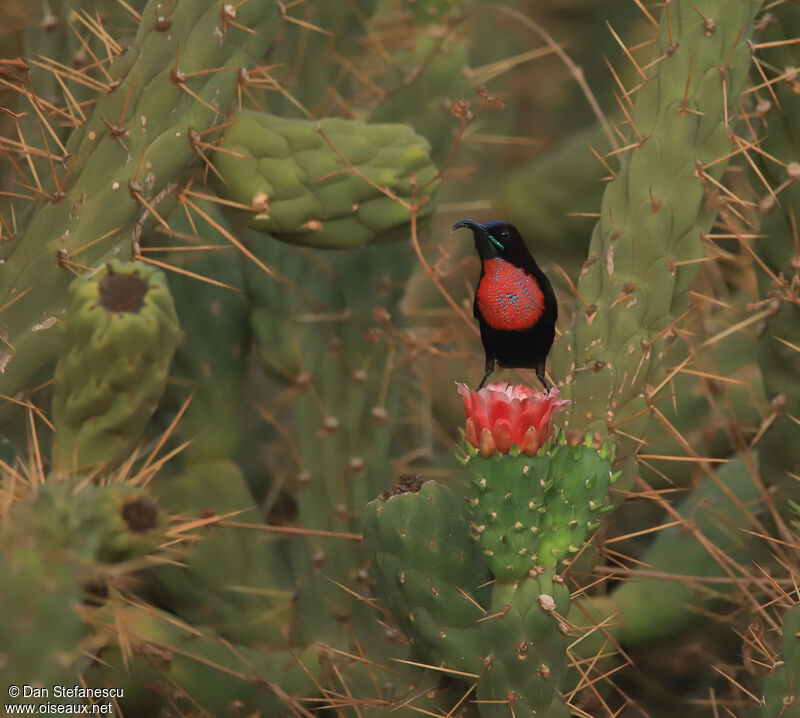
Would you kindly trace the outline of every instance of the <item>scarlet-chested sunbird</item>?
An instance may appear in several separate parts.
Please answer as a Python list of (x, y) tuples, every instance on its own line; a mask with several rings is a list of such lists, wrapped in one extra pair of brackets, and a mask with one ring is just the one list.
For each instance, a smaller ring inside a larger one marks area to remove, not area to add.
[(464, 227), (472, 229), (476, 248), (481, 260), (481, 272), (474, 299), (473, 312), (479, 323), (482, 342), (486, 356), (485, 373), (477, 389), (482, 387), (497, 365), (508, 368), (533, 368), (545, 389), (551, 388), (545, 377), (546, 358), (553, 344), (558, 310), (556, 297), (550, 281), (537, 264), (516, 228), (503, 221), (490, 221), (482, 224), (469, 219), (462, 219), (454, 224), (451, 231)]

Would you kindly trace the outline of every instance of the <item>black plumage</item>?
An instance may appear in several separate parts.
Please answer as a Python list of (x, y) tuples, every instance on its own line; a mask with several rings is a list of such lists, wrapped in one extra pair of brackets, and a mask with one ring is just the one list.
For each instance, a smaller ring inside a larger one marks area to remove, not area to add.
[(472, 230), (477, 251), (481, 259), (481, 275), (476, 289), (473, 311), (479, 322), (481, 337), (486, 357), (485, 373), (478, 389), (482, 387), (497, 365), (508, 368), (533, 368), (545, 389), (550, 387), (545, 377), (546, 358), (553, 344), (558, 313), (557, 300), (551, 284), (534, 259), (516, 228), (506, 222), (495, 221), (482, 224), (465, 218), (454, 224), (452, 230), (464, 227)]

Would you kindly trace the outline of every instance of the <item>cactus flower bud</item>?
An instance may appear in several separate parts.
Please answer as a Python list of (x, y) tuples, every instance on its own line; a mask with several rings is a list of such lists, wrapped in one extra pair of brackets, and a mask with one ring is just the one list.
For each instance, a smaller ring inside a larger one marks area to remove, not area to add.
[(496, 450), (503, 454), (508, 453), (514, 443), (528, 456), (534, 455), (552, 434), (552, 414), (570, 401), (558, 398), (558, 389), (554, 388), (547, 392), (537, 391), (525, 385), (511, 385), (504, 382), (495, 382), (476, 392), (463, 383), (457, 383), (458, 390), (463, 398), (466, 417), (466, 440), (485, 456)]

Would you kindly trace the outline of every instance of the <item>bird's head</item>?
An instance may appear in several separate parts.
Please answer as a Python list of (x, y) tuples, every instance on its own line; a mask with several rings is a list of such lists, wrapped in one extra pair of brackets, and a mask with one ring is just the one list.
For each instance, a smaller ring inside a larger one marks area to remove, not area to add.
[(472, 230), (477, 252), (482, 260), (499, 258), (515, 264), (521, 264), (531, 256), (520, 234), (514, 226), (504, 221), (492, 221), (481, 224), (470, 219), (462, 219), (454, 224), (451, 231), (461, 228), (468, 228)]

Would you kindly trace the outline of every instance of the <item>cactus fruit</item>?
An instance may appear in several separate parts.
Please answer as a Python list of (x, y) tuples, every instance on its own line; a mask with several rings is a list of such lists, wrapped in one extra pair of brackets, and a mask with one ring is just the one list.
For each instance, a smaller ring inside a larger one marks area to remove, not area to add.
[(396, 487), (368, 504), (364, 519), (363, 535), (375, 582), (374, 592), (391, 611), (403, 632), (409, 636), (424, 663), (479, 675), (483, 668), (478, 619), (483, 615), (480, 605), (488, 600), (488, 591), (484, 585), (488, 578), (487, 568), (477, 545), (469, 536), (468, 517), (464, 503), (446, 486), (409, 476), (401, 476)]
[[(405, 125), (395, 124), (372, 125), (349, 120), (329, 119), (317, 123), (303, 120), (289, 120), (251, 111), (244, 111), (226, 132), (214, 165), (219, 175), (216, 188), (220, 195), (253, 209), (239, 212), (240, 218), (255, 229), (287, 242), (326, 248), (355, 248), (376, 240), (406, 232), (412, 213), (397, 198), (410, 203), (414, 184), (422, 189), (414, 200), (419, 204), (418, 218), (422, 219), (433, 212), (431, 200), (438, 184), (434, 179), (436, 171), (429, 159), (429, 144)], [(347, 163), (351, 164), (363, 177), (353, 173)]]
[(112, 262), (89, 279), (77, 278), (70, 287), (70, 304), (62, 323), (60, 352), (55, 377), (53, 412), (56, 429), (52, 458), (57, 471), (117, 463), (127, 456), (137, 443), (163, 392), (178, 338), (178, 319), (164, 276), (160, 271), (144, 265)]

